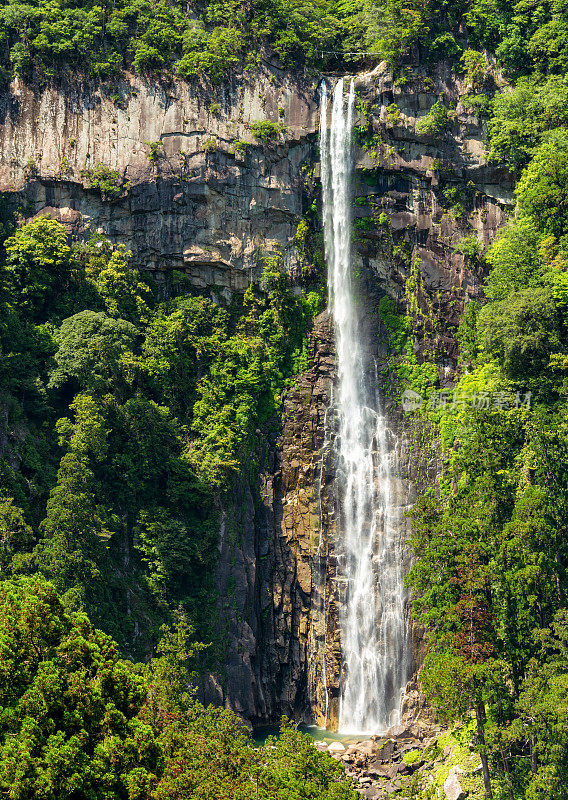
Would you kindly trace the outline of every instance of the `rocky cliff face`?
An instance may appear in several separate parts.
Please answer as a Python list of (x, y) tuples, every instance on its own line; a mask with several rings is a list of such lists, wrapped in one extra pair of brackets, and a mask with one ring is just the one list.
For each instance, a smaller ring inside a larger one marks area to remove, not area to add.
[[(318, 103), (315, 87), (269, 67), (259, 78), (236, 81), (211, 98), (194, 86), (150, 84), (129, 76), (108, 93), (87, 83), (35, 92), (15, 82), (3, 96), (0, 132), (0, 188), (20, 197), (25, 216), (48, 214), (61, 220), (80, 237), (98, 231), (132, 249), (136, 265), (151, 272), (165, 297), (179, 275), (223, 302), (246, 288), (253, 274), (257, 252), (282, 251), (284, 264), (294, 277), (302, 264), (293, 240), (317, 172)], [(226, 644), (223, 669), (203, 687), (207, 698), (226, 704), (254, 723), (276, 721), (282, 713), (333, 725), (337, 719), (341, 657), (337, 617), (338, 590), (335, 569), (339, 544), (334, 537), (333, 459), (328, 445), (334, 429), (328, 417), (335, 372), (332, 327), (325, 311), (314, 323), (309, 367), (286, 396), (280, 438), (263, 443), (265, 469), (257, 484), (242, 480), (230, 501), (219, 502), (220, 540), (216, 581)], [(386, 68), (357, 77), (358, 107), (355, 202), (357, 222), (356, 259), (361, 308), (380, 376), (388, 365), (385, 334), (377, 315), (377, 302), (385, 293), (411, 310), (418, 333), (417, 350), (436, 360), (441, 385), (449, 385), (456, 369), (455, 327), (465, 299), (480, 294), (481, 268), (460, 242), (470, 236), (487, 245), (503, 221), (511, 197), (505, 177), (484, 163), (483, 124), (459, 102), (466, 89), (443, 66), (435, 73), (409, 67), (405, 81), (397, 84)], [(402, 510), (411, 502), (421, 460), (397, 404), (386, 399), (399, 463), (398, 501)], [(416, 133), (415, 125), (441, 94), (457, 107), (448, 131), (433, 139)], [(109, 201), (93, 185), (93, 174), (99, 164), (117, 172), (115, 198)], [(272, 141), (260, 142), (248, 125), (264, 119), (285, 127)], [(403, 538), (408, 524), (400, 514)]]
[[(157, 282), (168, 283), (172, 269), (182, 269), (196, 288), (214, 287), (220, 290), (242, 291), (248, 284), (256, 252), (282, 246), (286, 265), (291, 270), (296, 260), (293, 237), (301, 210), (301, 166), (312, 150), (308, 137), (315, 127), (315, 102), (306, 85), (285, 79), (277, 80), (270, 71), (255, 80), (237, 82), (222, 89), (214, 99), (196, 86), (150, 84), (137, 77), (125, 77), (117, 86), (105, 90), (87, 83), (35, 91), (15, 81), (2, 99), (0, 135), (0, 191), (24, 190), (29, 215), (50, 213), (82, 236), (97, 231), (129, 246), (139, 267), (152, 272)], [(93, 185), (93, 173), (100, 167), (116, 171), (117, 197), (105, 200)], [(250, 131), (249, 124), (267, 120), (286, 128), (265, 146)]]

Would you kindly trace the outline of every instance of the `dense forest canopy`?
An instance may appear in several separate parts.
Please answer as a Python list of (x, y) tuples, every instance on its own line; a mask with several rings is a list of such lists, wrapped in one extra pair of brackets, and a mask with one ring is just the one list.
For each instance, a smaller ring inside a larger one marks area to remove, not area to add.
[(203, 707), (195, 698), (191, 667), (199, 646), (191, 642), (191, 630), (182, 614), (174, 628), (164, 627), (156, 657), (144, 666), (121, 660), (116, 643), (106, 634), (94, 628), (84, 613), (72, 611), (62, 603), (52, 584), (38, 577), (0, 582), (0, 787), (5, 796), (18, 800), (79, 800), (173, 800), (192, 797), (196, 800), (245, 800), (253, 795), (260, 800), (355, 800), (358, 796), (341, 776), (342, 767), (327, 754), (321, 754), (293, 725), (284, 720), (280, 737), (256, 749), (242, 721), (228, 711)]
[(253, 472), (261, 427), (265, 436), (276, 429), (283, 388), (305, 362), (307, 327), (321, 300), (315, 289), (300, 297), (293, 293), (276, 255), (260, 257), (260, 278), (227, 309), (185, 291), (182, 279), (180, 294), (160, 303), (132, 264), (130, 253), (96, 236), (87, 245), (69, 241), (63, 224), (43, 217), (16, 229), (4, 242), (5, 260), (0, 276), (2, 312), (0, 334), (3, 357), (2, 390), (10, 423), (24, 426), (26, 440), (18, 470), (14, 470), (7, 452), (0, 468), (5, 501), (0, 506), (4, 572), (43, 571), (61, 591), (78, 591), (90, 615), (123, 643), (131, 639), (122, 591), (123, 582), (136, 579), (136, 574), (117, 576), (112, 567), (121, 534), (133, 537), (145, 584), (150, 619), (186, 602), (204, 619), (210, 618), (210, 593), (218, 524), (212, 497), (228, 488), (236, 475)]
[(202, 75), (219, 84), (237, 69), (254, 70), (262, 57), (274, 52), (286, 68), (346, 68), (369, 59), (366, 53), (398, 65), (412, 47), (419, 48), (430, 62), (446, 58), (457, 62), (465, 49), (486, 49), (495, 53), (498, 62), (510, 77), (537, 74), (563, 75), (568, 65), (568, 44), (564, 8), (561, 2), (507, 3), (496, 0), (474, 0), (470, 3), (412, 0), (282, 0), (242, 2), (235, 0), (190, 3), (171, 0), (100, 3), (62, 0), (5, 3), (0, 4), (0, 30), (3, 74), (6, 79), (12, 74), (46, 80), (59, 76), (62, 67), (111, 81), (126, 67), (147, 75), (170, 75), (189, 80)]

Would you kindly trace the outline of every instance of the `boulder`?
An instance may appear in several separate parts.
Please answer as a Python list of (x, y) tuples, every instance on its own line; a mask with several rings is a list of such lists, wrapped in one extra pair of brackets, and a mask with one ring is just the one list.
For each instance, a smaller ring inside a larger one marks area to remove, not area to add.
[(397, 739), (405, 739), (414, 738), (412, 731), (408, 727), (404, 725), (397, 725), (392, 727), (387, 731), (387, 735), (392, 738)]
[(376, 750), (375, 757), (376, 759), (380, 759), (382, 761), (390, 761), (394, 753), (396, 747), (395, 742), (391, 739), (390, 739), (382, 743), (382, 745)]
[(381, 797), (381, 792), (378, 788), (374, 787), (366, 787), (361, 790), (362, 797), (366, 798), (366, 800), (375, 800)]
[(358, 743), (353, 746), (358, 752), (368, 755), (372, 754), (375, 748), (375, 742), (369, 739), (370, 740), (364, 740)]
[(392, 780), (399, 774), (404, 775), (409, 774), (411, 771), (408, 765), (403, 762), (397, 762), (390, 765), (388, 769), (387, 777)]
[(375, 777), (389, 777), (390, 766), (386, 764), (379, 760), (374, 760), (369, 763), (366, 767), (366, 771), (370, 776)]
[(338, 741), (334, 741), (329, 745), (327, 749), (329, 753), (342, 753), (344, 752), (346, 748), (345, 747), (342, 743)]
[(446, 800), (461, 800), (466, 797), (466, 793), (462, 787), (459, 780), (459, 775), (463, 774), (464, 770), (457, 766), (452, 767), (444, 784), (444, 791)]

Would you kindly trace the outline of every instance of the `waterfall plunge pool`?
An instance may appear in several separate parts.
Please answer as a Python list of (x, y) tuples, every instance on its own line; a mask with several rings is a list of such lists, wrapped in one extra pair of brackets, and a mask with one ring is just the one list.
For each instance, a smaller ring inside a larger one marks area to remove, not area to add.
[[(314, 725), (298, 724), (298, 730), (314, 739), (314, 741), (322, 741), (328, 743), (335, 741), (339, 741), (346, 746), (366, 740), (370, 737), (364, 734), (358, 735), (342, 734), (318, 727)], [(262, 726), (254, 729), (252, 733), (252, 737), (256, 746), (262, 746), (269, 736), (278, 737), (280, 730), (279, 726), (274, 725), (272, 726)]]

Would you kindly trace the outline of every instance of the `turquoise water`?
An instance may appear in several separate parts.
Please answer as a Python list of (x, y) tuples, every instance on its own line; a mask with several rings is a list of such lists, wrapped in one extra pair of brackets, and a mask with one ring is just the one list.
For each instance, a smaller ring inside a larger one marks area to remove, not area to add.
[[(329, 743), (333, 741), (339, 741), (346, 745), (361, 741), (367, 737), (362, 736), (346, 735), (339, 734), (316, 726), (301, 725), (297, 726), (301, 732), (306, 734), (317, 741), (324, 741)], [(262, 745), (270, 735), (278, 737), (279, 733), (279, 726), (264, 726), (254, 730), (252, 734), (254, 742), (258, 746)]]

